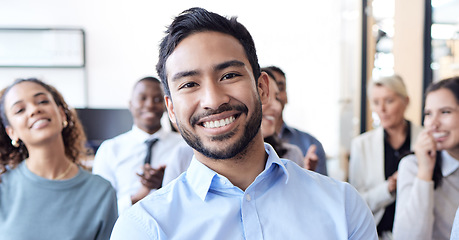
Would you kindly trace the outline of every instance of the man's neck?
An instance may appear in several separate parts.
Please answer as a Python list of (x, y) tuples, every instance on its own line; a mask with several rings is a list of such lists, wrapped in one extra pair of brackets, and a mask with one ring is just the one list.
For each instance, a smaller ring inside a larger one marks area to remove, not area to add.
[(221, 175), (225, 176), (234, 185), (244, 191), (255, 179), (260, 173), (264, 170), (267, 158), (267, 154), (264, 147), (263, 139), (261, 134), (257, 134), (244, 151), (240, 153), (236, 156), (230, 159), (212, 159), (207, 157), (196, 151), (194, 151), (196, 157), (200, 162)]

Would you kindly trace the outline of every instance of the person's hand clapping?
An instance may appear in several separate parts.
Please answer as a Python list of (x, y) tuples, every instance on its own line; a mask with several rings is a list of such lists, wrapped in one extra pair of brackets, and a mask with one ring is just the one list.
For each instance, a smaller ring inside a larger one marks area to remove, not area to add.
[(314, 144), (312, 144), (308, 149), (308, 150), (305, 157), (304, 158), (304, 168), (309, 170), (313, 171), (316, 169), (318, 162), (318, 157), (316, 153), (317, 146)]

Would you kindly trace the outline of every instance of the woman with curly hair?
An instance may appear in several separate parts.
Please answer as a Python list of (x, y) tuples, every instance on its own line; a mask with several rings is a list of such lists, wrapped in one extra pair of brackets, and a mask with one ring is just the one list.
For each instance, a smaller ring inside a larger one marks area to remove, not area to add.
[(85, 157), (86, 151), (84, 145), (86, 138), (81, 124), (75, 112), (71, 111), (60, 93), (53, 87), (37, 79), (19, 79), (0, 92), (0, 239), (108, 239), (117, 217), (117, 210), (115, 193), (110, 184), (99, 176), (92, 175), (81, 167), (79, 160)]

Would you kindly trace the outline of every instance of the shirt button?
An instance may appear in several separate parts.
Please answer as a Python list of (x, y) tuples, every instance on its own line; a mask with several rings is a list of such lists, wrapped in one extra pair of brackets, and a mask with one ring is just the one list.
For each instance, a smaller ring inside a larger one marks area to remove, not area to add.
[(247, 201), (251, 201), (251, 197), (250, 194), (246, 194), (246, 199)]

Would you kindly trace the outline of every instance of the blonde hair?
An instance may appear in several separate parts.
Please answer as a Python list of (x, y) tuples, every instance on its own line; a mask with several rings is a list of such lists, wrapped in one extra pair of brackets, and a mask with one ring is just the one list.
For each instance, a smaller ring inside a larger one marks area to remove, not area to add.
[(393, 91), (397, 94), (403, 98), (408, 98), (407, 90), (402, 78), (398, 75), (392, 75), (390, 76), (385, 76), (373, 81), (372, 82), (369, 86), (368, 91), (368, 93), (371, 93), (371, 89), (376, 86), (382, 86), (387, 88)]

